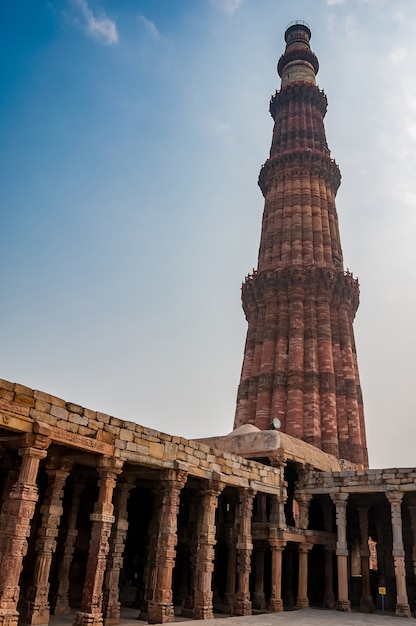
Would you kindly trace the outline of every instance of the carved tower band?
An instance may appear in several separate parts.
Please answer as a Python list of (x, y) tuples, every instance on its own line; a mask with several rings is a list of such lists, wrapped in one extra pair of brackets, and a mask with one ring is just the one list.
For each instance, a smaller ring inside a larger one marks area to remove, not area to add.
[(270, 108), (274, 126), (270, 155), (260, 171), (259, 184), (265, 200), (257, 269), (245, 279), (242, 289), (242, 300), (248, 328), (234, 427), (250, 423), (263, 430), (270, 428), (274, 418), (278, 418), (283, 432), (305, 441), (339, 458), (348, 459), (362, 468), (368, 465), (363, 406), (352, 323), (359, 303), (359, 284), (352, 274), (344, 269), (335, 199), (341, 178), (338, 166), (332, 158), (326, 140), (323, 120), (327, 106), (326, 95), (315, 85), (319, 63), (309, 44), (311, 33), (305, 22), (289, 24), (285, 34), (286, 48), (278, 63), (281, 88), (271, 99)]

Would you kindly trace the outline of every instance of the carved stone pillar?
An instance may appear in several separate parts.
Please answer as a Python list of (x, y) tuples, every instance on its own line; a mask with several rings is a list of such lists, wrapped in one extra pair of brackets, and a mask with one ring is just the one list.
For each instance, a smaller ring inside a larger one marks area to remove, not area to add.
[(2, 487), (2, 503), (0, 517), (0, 555), (2, 552), (2, 546), (4, 538), (6, 531), (6, 524), (8, 516), (10, 499), (10, 493), (15, 483), (17, 482), (19, 474), (19, 468), (8, 470), (6, 478)]
[(50, 585), (49, 578), (52, 559), (55, 552), (59, 525), (63, 510), (62, 501), (65, 484), (72, 465), (72, 461), (55, 457), (49, 462), (46, 470), (48, 478), (48, 486), (41, 512), (42, 517), (36, 546), (37, 550), (34, 568), (33, 584), (28, 591), (28, 596), (21, 620), (22, 623), (36, 625), (49, 623), (50, 609), (48, 598)]
[(269, 611), (280, 612), (284, 610), (281, 594), (282, 580), (282, 553), (286, 544), (287, 543), (281, 540), (270, 538), (269, 542), (272, 554), (271, 563), (271, 593), (268, 605)]
[(23, 564), (23, 558), (27, 551), (27, 538), (30, 533), (30, 524), (34, 513), (38, 495), (36, 483), (40, 460), (46, 457), (48, 447), (50, 443), (49, 435), (51, 429), (42, 425), (36, 424), (37, 433), (23, 436), (22, 441), (23, 446), (19, 450), (22, 461), (17, 482), (12, 488), (7, 505), (7, 515), (0, 568), (0, 626), (16, 626), (18, 622), (17, 604), (19, 599), (19, 579)]
[[(416, 577), (416, 503), (412, 502), (409, 506), (410, 517), (411, 521), (412, 539), (412, 559), (414, 576)], [(416, 611), (413, 614), (414, 618), (416, 615)]]
[(405, 557), (402, 530), (402, 526), (401, 505), (403, 497), (403, 492), (395, 491), (387, 491), (386, 496), (390, 503), (391, 511), (392, 530), (393, 538), (393, 556), (397, 596), (395, 614), (398, 616), (410, 617), (411, 615), (408, 599), (406, 584)]
[(257, 523), (267, 523), (267, 499), (265, 494), (257, 494), (257, 509), (254, 521)]
[[(323, 603), (325, 608), (331, 609), (335, 609), (336, 605), (333, 580), (333, 569), (334, 545), (328, 545), (324, 547), (325, 553), (325, 589)], [(333, 529), (332, 506), (328, 503), (323, 504), (324, 525), (325, 531), (332, 533)]]
[(253, 548), (252, 541), (251, 527), (254, 492), (248, 489), (241, 489), (239, 492), (239, 520), (240, 524), (237, 545), (238, 580), (237, 591), (233, 606), (233, 614), (242, 616), (245, 615), (251, 615), (252, 611), (249, 586), (249, 579), (251, 568), (251, 556)]
[(299, 556), (298, 590), (298, 595), (296, 601), (296, 605), (297, 609), (303, 609), (309, 607), (308, 591), (308, 554), (313, 546), (310, 544), (301, 543), (298, 548)]
[(265, 547), (259, 547), (255, 549), (255, 584), (252, 604), (254, 609), (259, 610), (264, 610), (266, 606), (264, 588), (264, 573), (265, 551)]
[(227, 574), (226, 581), (225, 604), (229, 606), (232, 613), (232, 609), (235, 597), (236, 587), (236, 576), (237, 552), (235, 544), (235, 540), (232, 534), (227, 543)]
[(312, 496), (311, 494), (302, 492), (296, 492), (295, 497), (297, 503), (299, 507), (299, 527), (302, 529), (307, 530), (309, 525), (309, 507)]
[(100, 626), (103, 622), (102, 606), (103, 594), (103, 582), (106, 565), (106, 559), (109, 548), (109, 539), (112, 525), (114, 521), (112, 498), (117, 476), (121, 472), (122, 462), (116, 458), (104, 457), (98, 461), (99, 483), (99, 489), (98, 498), (91, 516), (92, 525), (85, 579), (80, 611), (76, 613), (75, 626)]
[(216, 543), (216, 537), (215, 514), (218, 502), (218, 497), (226, 485), (214, 480), (208, 481), (207, 488), (202, 490), (202, 495), (201, 508), (198, 526), (197, 537), (198, 548), (196, 556), (196, 574), (194, 600), (194, 619), (210, 619), (214, 618), (212, 603), (213, 596), (211, 586), (212, 578), (212, 574), (214, 567), (214, 547)]
[(67, 526), (65, 533), (65, 539), (63, 551), (57, 575), (58, 580), (57, 597), (53, 615), (69, 614), (71, 610), (69, 603), (69, 581), (70, 567), (72, 562), (75, 544), (78, 533), (76, 523), (80, 505), (80, 496), (84, 485), (80, 483), (75, 483), (72, 488), (71, 500)]
[(103, 604), (103, 619), (106, 626), (110, 624), (118, 624), (120, 620), (119, 582), (120, 572), (123, 562), (123, 554), (128, 527), (127, 502), (130, 491), (135, 485), (131, 482), (121, 482), (117, 487), (115, 493), (114, 511), (116, 520), (112, 528), (109, 544), (109, 553), (104, 581)]
[(332, 609), (336, 609), (336, 604), (334, 591), (333, 578), (333, 562), (334, 548), (331, 546), (324, 546), (325, 554), (325, 589), (323, 603), (325, 608)]
[(371, 613), (374, 611), (373, 600), (371, 595), (370, 584), (369, 557), (370, 556), (368, 544), (368, 514), (369, 506), (365, 507), (358, 507), (358, 511), (360, 524), (360, 538), (361, 546), (360, 544), (361, 562), (362, 584), (362, 593), (360, 599), (360, 611), (367, 613)]
[(334, 502), (336, 509), (337, 543), (336, 546), (337, 564), (338, 580), (338, 597), (336, 605), (337, 610), (342, 611), (351, 611), (350, 602), (348, 596), (348, 550), (346, 536), (346, 512), (348, 497), (348, 493), (335, 493), (330, 495)]
[(155, 567), (152, 574), (151, 598), (148, 603), (148, 623), (165, 623), (174, 621), (174, 609), (172, 601), (172, 574), (175, 562), (175, 549), (177, 541), (177, 519), (180, 493), (186, 482), (188, 472), (180, 470), (165, 470), (164, 477), (159, 532), (156, 550)]

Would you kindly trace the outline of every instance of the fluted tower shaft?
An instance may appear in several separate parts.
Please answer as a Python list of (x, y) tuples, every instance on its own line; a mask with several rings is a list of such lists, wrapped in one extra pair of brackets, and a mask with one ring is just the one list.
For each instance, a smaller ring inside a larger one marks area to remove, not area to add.
[(344, 270), (335, 198), (340, 182), (340, 172), (328, 149), (323, 121), (327, 106), (326, 96), (316, 85), (318, 61), (309, 44), (311, 33), (306, 23), (290, 24), (285, 33), (286, 49), (277, 66), (282, 88), (271, 98), (270, 111), (275, 122), (270, 155), (260, 172), (259, 184), (265, 200), (257, 270), (247, 277), (242, 288), (242, 300), (248, 328), (234, 427), (252, 423), (260, 429), (269, 429), (275, 417), (281, 421), (281, 430), (338, 457), (347, 459), (362, 467), (368, 467), (363, 406), (352, 323), (359, 303), (359, 285), (350, 272)]

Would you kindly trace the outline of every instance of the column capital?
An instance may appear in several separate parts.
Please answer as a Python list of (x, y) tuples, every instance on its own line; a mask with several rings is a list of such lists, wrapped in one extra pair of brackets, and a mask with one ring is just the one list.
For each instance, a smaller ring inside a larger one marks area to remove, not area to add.
[(331, 493), (330, 496), (332, 500), (337, 507), (346, 507), (348, 503), (349, 494), (347, 493), (341, 492), (337, 492), (335, 493)]
[(301, 553), (305, 554), (309, 553), (312, 548), (313, 548), (313, 544), (307, 543), (301, 543), (298, 545), (298, 549), (299, 553)]
[(273, 551), (283, 551), (287, 544), (286, 540), (284, 540), (273, 538), (269, 538), (268, 542), (269, 542), (270, 549)]
[(166, 483), (169, 483), (175, 486), (179, 489), (181, 489), (185, 486), (188, 476), (188, 472), (184, 469), (166, 469), (162, 471), (161, 476), (162, 480)]
[(403, 499), (404, 493), (395, 489), (393, 490), (387, 490), (385, 493), (386, 497), (392, 506), (393, 505), (400, 505)]
[(116, 476), (121, 473), (123, 465), (123, 461), (122, 460), (112, 456), (100, 456), (97, 462), (96, 467), (100, 474), (103, 473), (105, 474), (106, 472), (114, 474)]

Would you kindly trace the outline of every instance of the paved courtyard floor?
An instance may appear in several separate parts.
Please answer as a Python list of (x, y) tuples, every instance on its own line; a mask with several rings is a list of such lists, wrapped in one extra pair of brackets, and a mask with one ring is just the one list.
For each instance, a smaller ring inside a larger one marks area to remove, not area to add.
[[(365, 614), (357, 612), (346, 613), (335, 611), (316, 609), (305, 609), (278, 613), (271, 613), (242, 617), (229, 617), (219, 614), (215, 619), (202, 621), (185, 619), (180, 617), (175, 618), (175, 623), (186, 622), (186, 626), (219, 626), (218, 621), (226, 620), (225, 626), (322, 626), (329, 624), (340, 626), (363, 626), (367, 625), (388, 626), (399, 625), (404, 619), (393, 615), (379, 612), (372, 614)], [(137, 610), (123, 608), (120, 626), (143, 626), (146, 622), (137, 620)], [(67, 626), (73, 623), (75, 614), (63, 616), (53, 616), (50, 621), (50, 626)]]

